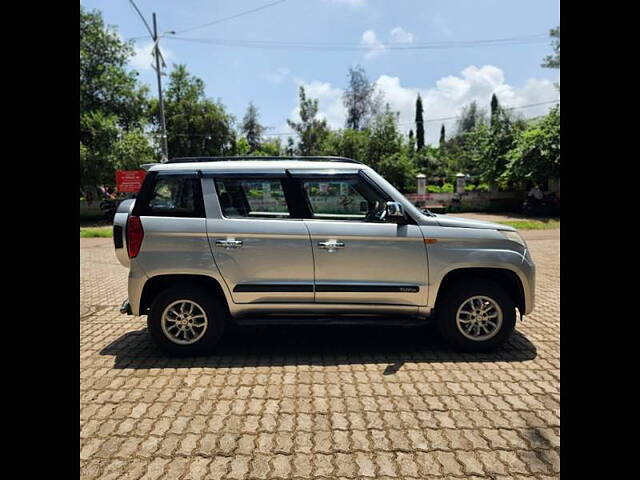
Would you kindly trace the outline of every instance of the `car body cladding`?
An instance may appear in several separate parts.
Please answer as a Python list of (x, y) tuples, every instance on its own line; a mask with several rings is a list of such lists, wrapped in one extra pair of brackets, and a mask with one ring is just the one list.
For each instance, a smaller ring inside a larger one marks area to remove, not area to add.
[(430, 284), (429, 307), (434, 307), (441, 283), (448, 273), (455, 270), (467, 268), (491, 268), (504, 269), (514, 272), (521, 282), (525, 296), (525, 310), (522, 314), (527, 314), (533, 309), (533, 299), (530, 293), (532, 284), (535, 280), (535, 269), (533, 265), (526, 257), (526, 248), (522, 247), (519, 250), (498, 231), (484, 228), (446, 227), (435, 224), (433, 226), (424, 224), (420, 227), (425, 238), (433, 240), (427, 246), (429, 252), (430, 266)]
[[(426, 307), (428, 298), (428, 279), (427, 252), (421, 228), (411, 220), (408, 224), (346, 220), (311, 219), (312, 213), (308, 211), (304, 222), (310, 232), (315, 268), (315, 303), (358, 303), (370, 305), (383, 304)], [(308, 179), (330, 180), (332, 175), (326, 171), (317, 173), (291, 170), (291, 176), (301, 184)], [(371, 179), (358, 171), (348, 173), (338, 172), (333, 178), (340, 179), (357, 177), (369, 187), (388, 197)], [(331, 248), (332, 242), (336, 243), (336, 248)]]
[[(210, 247), (216, 263), (235, 304), (273, 303), (314, 303), (313, 285), (314, 277), (314, 267), (308, 230), (301, 219), (227, 218), (223, 216), (214, 180), (224, 174), (212, 175), (204, 175), (203, 177), (203, 186), (206, 192), (207, 208), (211, 207), (213, 213), (207, 217), (207, 229)], [(286, 178), (284, 170), (260, 176), (266, 178)], [(218, 244), (227, 241), (241, 241), (241, 245), (235, 248), (228, 248)], [(240, 174), (226, 174), (227, 177), (238, 177), (253, 178), (255, 175)]]
[[(143, 247), (136, 258), (131, 259), (129, 298), (135, 315), (140, 314), (139, 307), (142, 291), (147, 280), (160, 275), (179, 274), (206, 275), (215, 277), (216, 268), (210, 250), (206, 232), (206, 222), (204, 209), (202, 209), (202, 217), (179, 217), (147, 215), (142, 205), (137, 202), (150, 198), (148, 194), (139, 196), (132, 214), (139, 214), (144, 232)], [(197, 178), (197, 173), (193, 171), (160, 172), (155, 178), (154, 182), (166, 176), (177, 175)], [(138, 267), (142, 268), (142, 272), (138, 271)]]

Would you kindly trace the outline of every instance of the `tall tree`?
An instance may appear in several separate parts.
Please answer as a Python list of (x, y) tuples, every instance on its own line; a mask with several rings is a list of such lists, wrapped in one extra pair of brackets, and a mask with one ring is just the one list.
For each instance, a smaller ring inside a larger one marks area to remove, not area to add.
[(484, 123), (485, 119), (485, 114), (483, 110), (478, 108), (476, 101), (472, 101), (470, 104), (463, 107), (461, 114), (457, 121), (458, 134), (471, 132), (477, 126)]
[(550, 177), (560, 177), (560, 107), (556, 106), (550, 110), (548, 114), (527, 126), (524, 130), (519, 133), (515, 139), (513, 147), (507, 154), (508, 163), (502, 177), (510, 182), (531, 182), (541, 184), (545, 183)]
[(293, 156), (295, 152), (295, 148), (294, 141), (292, 137), (288, 137), (287, 141), (287, 145), (285, 149), (285, 154), (288, 156)]
[[(232, 152), (235, 147), (235, 133), (233, 129), (234, 120), (221, 103), (213, 101), (205, 97), (205, 84), (201, 79), (188, 73), (185, 65), (177, 65), (170, 74), (169, 84), (166, 91), (165, 110), (169, 152), (172, 157), (195, 156), (207, 156), (224, 155)], [(157, 101), (152, 106), (157, 110)]]
[(499, 115), (500, 109), (499, 103), (497, 97), (494, 92), (492, 95), (490, 106), (491, 112), (491, 125), (493, 125), (496, 121), (496, 117)]
[(262, 145), (262, 135), (266, 128), (260, 124), (258, 109), (250, 102), (242, 122), (241, 130), (246, 137), (249, 147), (249, 152), (253, 153), (260, 150)]
[(559, 26), (555, 28), (550, 30), (550, 36), (552, 39), (552, 47), (554, 51), (553, 55), (545, 57), (541, 66), (547, 68), (560, 69), (560, 28)]
[(115, 30), (111, 27), (106, 26), (99, 11), (86, 11), (80, 4), (80, 114), (88, 112), (100, 111), (106, 115), (114, 115), (117, 124), (126, 130), (142, 126), (146, 120), (147, 95), (148, 91), (147, 87), (138, 85), (138, 73), (127, 69), (127, 62), (134, 54), (132, 44), (123, 42)]
[(421, 97), (419, 93), (416, 102), (416, 114), (415, 118), (416, 128), (416, 137), (417, 143), (416, 150), (419, 151), (423, 149), (425, 144), (424, 137), (423, 107)]
[(445, 138), (445, 128), (444, 124), (442, 124), (440, 132), (439, 144), (441, 150), (444, 146), (446, 141)]
[(288, 119), (287, 123), (298, 135), (299, 139), (298, 146), (298, 154), (307, 156), (319, 154), (323, 143), (329, 132), (329, 128), (325, 119), (316, 118), (319, 110), (317, 99), (307, 98), (304, 87), (300, 85), (299, 94), (300, 103), (299, 110), (300, 121), (298, 122)]
[(127, 63), (133, 52), (132, 44), (123, 42), (113, 28), (106, 26), (99, 11), (86, 11), (80, 4), (80, 109), (79, 122), (80, 144), (80, 185), (87, 190), (102, 184), (113, 184), (115, 180), (115, 168), (136, 168), (139, 164), (152, 162), (155, 156), (147, 138), (142, 131), (147, 122), (148, 107), (147, 88), (138, 84), (137, 73), (127, 69)]
[(367, 126), (372, 117), (378, 113), (380, 100), (376, 95), (375, 84), (370, 82), (363, 67), (359, 65), (348, 70), (348, 86), (343, 95), (343, 103), (347, 112), (347, 116), (345, 124), (346, 128), (350, 128), (356, 130), (361, 130)]

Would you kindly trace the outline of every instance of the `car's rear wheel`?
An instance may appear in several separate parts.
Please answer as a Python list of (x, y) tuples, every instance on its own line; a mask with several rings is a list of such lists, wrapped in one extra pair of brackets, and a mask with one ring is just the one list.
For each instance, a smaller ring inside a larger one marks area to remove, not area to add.
[(516, 320), (515, 305), (511, 297), (503, 287), (494, 281), (482, 279), (465, 281), (451, 287), (445, 292), (437, 310), (437, 322), (440, 332), (446, 340), (458, 349), (477, 352), (493, 350), (505, 342), (514, 330)]
[(217, 297), (197, 286), (192, 285), (166, 289), (159, 294), (151, 304), (147, 320), (148, 329), (155, 343), (166, 353), (176, 356), (190, 356), (212, 351), (223, 334), (227, 316), (226, 310), (221, 302)]

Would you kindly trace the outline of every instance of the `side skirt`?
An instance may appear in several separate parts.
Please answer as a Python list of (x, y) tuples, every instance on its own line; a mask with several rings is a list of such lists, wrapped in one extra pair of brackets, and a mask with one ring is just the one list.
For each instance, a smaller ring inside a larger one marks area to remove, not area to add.
[(239, 326), (282, 325), (301, 325), (305, 326), (320, 325), (353, 325), (384, 326), (401, 326), (405, 327), (422, 326), (429, 324), (432, 319), (412, 316), (391, 316), (387, 315), (381, 316), (349, 315), (322, 316), (280, 315), (263, 315), (265, 316), (245, 317), (235, 319), (235, 323)]

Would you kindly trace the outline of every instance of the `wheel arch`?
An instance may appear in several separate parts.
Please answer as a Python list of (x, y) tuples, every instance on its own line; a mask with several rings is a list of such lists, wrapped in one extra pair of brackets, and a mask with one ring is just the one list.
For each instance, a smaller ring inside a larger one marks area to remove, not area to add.
[(145, 282), (140, 298), (139, 315), (145, 315), (158, 294), (167, 288), (189, 284), (196, 285), (218, 296), (223, 302), (228, 313), (229, 307), (226, 296), (222, 287), (216, 279), (210, 276), (194, 274), (163, 274), (152, 277)]
[(437, 312), (438, 305), (444, 294), (451, 286), (462, 281), (472, 279), (488, 279), (494, 281), (502, 286), (512, 298), (521, 315), (525, 313), (525, 296), (524, 287), (521, 280), (515, 272), (507, 268), (485, 267), (462, 267), (453, 269), (446, 273), (442, 279), (436, 294), (435, 308)]

